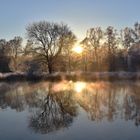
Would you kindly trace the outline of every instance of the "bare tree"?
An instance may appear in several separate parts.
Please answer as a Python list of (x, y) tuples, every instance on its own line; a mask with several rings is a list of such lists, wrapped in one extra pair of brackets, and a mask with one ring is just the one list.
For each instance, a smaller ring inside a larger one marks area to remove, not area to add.
[(34, 45), (34, 51), (40, 58), (41, 62), (45, 63), (47, 65), (49, 73), (52, 73), (53, 71), (53, 64), (55, 63), (58, 56), (61, 52), (63, 47), (65, 47), (67, 42), (66, 39), (65, 41), (67, 35), (71, 32), (67, 25), (62, 24), (52, 23), (45, 21), (39, 21), (41, 22), (36, 22), (30, 25), (26, 28), (27, 32), (28, 38), (33, 41)]
[(117, 30), (113, 28), (115, 27), (110, 26), (108, 27), (107, 28), (105, 33), (106, 37), (106, 42), (108, 49), (108, 54), (109, 68), (110, 71), (114, 71), (116, 66), (115, 55), (116, 57), (116, 51), (118, 47), (118, 42), (119, 40), (117, 34)]
[[(124, 47), (127, 51), (131, 46), (133, 42), (134, 44), (134, 37), (133, 39), (132, 29), (127, 27), (122, 31), (122, 36), (123, 40), (122, 38)], [(133, 31), (133, 33), (134, 33), (134, 32)]]
[(29, 55), (33, 55), (32, 51), (33, 43), (31, 40), (27, 40), (25, 47), (23, 49), (23, 55), (25, 56)]
[(81, 42), (84, 42), (85, 45), (85, 41), (87, 45), (92, 47), (93, 49), (94, 54), (93, 52), (94, 60), (94, 61), (97, 67), (97, 70), (99, 65), (98, 62), (98, 48), (100, 47), (101, 39), (103, 39), (103, 32), (101, 28), (99, 27), (95, 27), (97, 28), (91, 28), (87, 31), (87, 35), (86, 38)]
[(10, 54), (12, 58), (14, 65), (14, 69), (17, 70), (17, 62), (18, 64), (17, 60), (18, 62), (18, 57), (19, 55), (22, 51), (22, 38), (18, 36), (14, 37), (14, 39), (10, 40), (8, 43), (10, 47)]
[(135, 43), (140, 43), (140, 23), (136, 22), (134, 25), (134, 30), (131, 30), (134, 32), (132, 32), (134, 36), (135, 40)]
[(113, 28), (115, 27), (110, 26), (108, 27), (107, 27), (106, 31), (105, 35), (106, 34), (108, 49), (108, 50), (111, 55), (112, 52), (113, 54), (115, 50), (117, 46), (116, 47), (117, 43), (117, 30)]
[(74, 44), (75, 44), (77, 40), (75, 35), (71, 32), (68, 34), (67, 35), (65, 39), (66, 41), (65, 45), (67, 46), (63, 47), (63, 51), (66, 56), (67, 61), (66, 59), (67, 67), (68, 72), (71, 72), (71, 68), (72, 70), (71, 66), (72, 65), (71, 62), (72, 57), (71, 59), (72, 55), (71, 57), (72, 52), (72, 48)]
[(9, 64), (10, 62), (9, 56), (9, 52), (10, 48), (9, 49), (8, 42), (4, 39), (0, 39), (0, 72), (10, 72)]

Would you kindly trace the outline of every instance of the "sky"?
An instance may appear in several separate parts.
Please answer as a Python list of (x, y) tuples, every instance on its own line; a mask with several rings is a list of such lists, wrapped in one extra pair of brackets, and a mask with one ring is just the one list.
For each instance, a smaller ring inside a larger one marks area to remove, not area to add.
[(84, 38), (86, 34), (86, 30), (92, 27), (95, 27), (100, 26), (105, 29), (108, 26), (113, 26), (119, 30), (127, 26), (132, 27), (135, 22), (140, 21), (140, 0), (0, 0), (0, 38), (4, 38), (8, 40), (14, 38), (14, 36), (20, 36), (26, 39), (26, 29), (27, 25), (33, 22), (41, 21), (44, 20), (52, 22), (61, 22), (66, 23), (77, 36), (80, 39)]

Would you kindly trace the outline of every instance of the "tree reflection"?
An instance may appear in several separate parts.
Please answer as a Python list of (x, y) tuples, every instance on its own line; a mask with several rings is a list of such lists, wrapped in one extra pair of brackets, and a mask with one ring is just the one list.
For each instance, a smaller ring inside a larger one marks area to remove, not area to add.
[(9, 108), (14, 109), (19, 112), (23, 111), (25, 108), (25, 106), (24, 95), (20, 94), (22, 93), (20, 84), (16, 83), (13, 85), (9, 86), (9, 85), (5, 83), (1, 83), (0, 86), (0, 108), (4, 109), (8, 107), (11, 107)]
[(47, 133), (53, 131), (58, 130), (62, 128), (68, 127), (73, 121), (73, 116), (74, 118), (77, 114), (75, 101), (73, 98), (73, 96), (70, 91), (61, 92), (53, 94), (51, 88), (51, 84), (49, 84), (49, 91), (50, 92), (46, 93), (45, 99), (41, 101), (39, 108), (39, 110), (34, 113), (31, 117), (30, 120), (30, 124), (29, 126), (35, 130), (35, 132)]
[(124, 107), (126, 108), (125, 113), (125, 120), (133, 120), (135, 121), (135, 125), (138, 126), (140, 125), (140, 91), (139, 93), (140, 89), (140, 86), (132, 85), (134, 86), (130, 89), (131, 91), (131, 95), (129, 96), (128, 94), (125, 98), (124, 103)]
[(79, 95), (78, 93), (77, 97), (77, 101), (83, 109), (87, 112), (89, 119), (91, 119), (93, 121), (103, 121), (101, 120), (106, 119), (109, 121), (114, 121), (117, 119), (131, 120), (135, 122), (135, 125), (140, 125), (140, 96), (138, 91), (139, 91), (140, 86), (135, 86), (135, 84), (128, 84), (120, 83), (122, 84), (116, 83), (103, 83), (106, 84), (102, 87), (98, 86), (102, 83), (96, 83), (88, 85), (87, 90), (86, 90)]
[[(29, 126), (34, 132), (45, 133), (51, 132), (69, 127), (73, 122), (74, 119), (82, 109), (85, 111), (89, 119), (93, 121), (99, 122), (103, 120), (111, 121), (115, 121), (119, 119), (127, 121), (129, 120), (133, 121), (136, 126), (140, 126), (140, 97), (139, 90), (140, 92), (140, 87), (139, 83), (116, 82), (112, 83), (106, 82), (102, 82), (88, 83), (84, 84), (80, 82), (74, 82), (69, 82), (53, 83), (45, 82), (32, 84), (30, 83), (21, 83), (10, 84), (2, 83), (0, 85), (0, 108), (5, 109), (8, 107), (17, 111), (20, 112), (24, 110), (29, 111)], [(86, 86), (82, 86), (82, 90), (79, 90), (79, 83)], [(78, 85), (78, 90), (76, 90), (77, 88)]]

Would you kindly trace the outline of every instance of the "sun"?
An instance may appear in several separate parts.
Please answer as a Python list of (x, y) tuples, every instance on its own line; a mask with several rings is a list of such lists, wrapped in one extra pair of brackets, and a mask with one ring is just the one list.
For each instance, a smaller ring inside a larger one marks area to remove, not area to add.
[(72, 50), (77, 53), (80, 54), (83, 52), (83, 48), (80, 46), (75, 46), (75, 48), (74, 46)]

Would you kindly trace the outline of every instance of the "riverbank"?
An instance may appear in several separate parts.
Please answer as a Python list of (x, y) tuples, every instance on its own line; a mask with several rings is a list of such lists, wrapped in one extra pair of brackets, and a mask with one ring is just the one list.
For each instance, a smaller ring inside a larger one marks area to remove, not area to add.
[(0, 73), (0, 81), (32, 81), (42, 81), (40, 80), (49, 81), (53, 81), (70, 80), (77, 81), (81, 80), (88, 81), (105, 80), (136, 80), (140, 80), (140, 72), (71, 72), (70, 74), (66, 73), (61, 73), (45, 74), (47, 73), (39, 74), (30, 74), (18, 72), (13, 72), (15, 73), (4, 73), (6, 74)]

